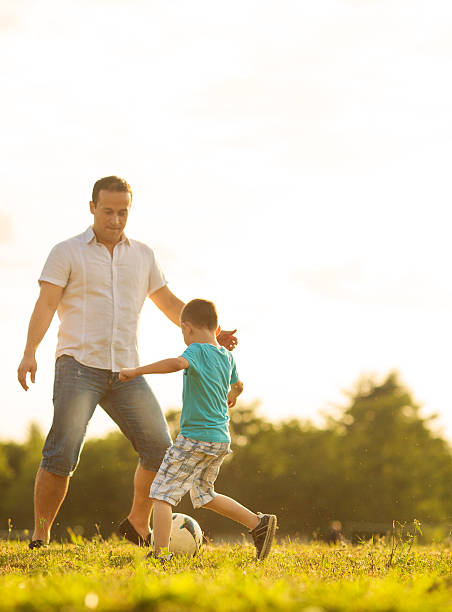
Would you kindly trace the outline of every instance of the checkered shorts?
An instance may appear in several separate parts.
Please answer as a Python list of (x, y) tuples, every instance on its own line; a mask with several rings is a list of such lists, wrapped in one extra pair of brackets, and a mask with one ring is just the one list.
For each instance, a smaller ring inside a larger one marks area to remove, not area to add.
[(178, 504), (183, 496), (189, 491), (193, 507), (198, 508), (215, 499), (214, 483), (218, 475), (221, 464), (226, 455), (231, 452), (229, 443), (197, 441), (179, 434), (174, 443), (167, 451), (157, 474), (151, 486), (150, 497), (154, 499), (165, 501), (174, 506)]

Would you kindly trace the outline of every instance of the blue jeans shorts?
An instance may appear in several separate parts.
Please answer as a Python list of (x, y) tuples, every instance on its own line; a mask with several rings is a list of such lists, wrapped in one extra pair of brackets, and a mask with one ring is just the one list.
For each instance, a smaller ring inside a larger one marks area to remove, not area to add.
[(86, 433), (87, 427), (97, 405), (101, 406), (119, 427), (132, 444), (139, 456), (142, 468), (157, 472), (167, 449), (172, 444), (169, 430), (160, 406), (145, 379), (141, 376), (126, 382), (119, 382), (118, 373), (86, 366), (79, 363), (72, 356), (64, 355), (56, 360), (53, 401), (54, 407), (54, 419), (43, 448), (41, 467), (52, 473), (70, 477), (76, 469)]
[(199, 508), (213, 500), (216, 496), (214, 489), (214, 484), (219, 472), (220, 467), (225, 457), (231, 452), (229, 442), (213, 442), (197, 441), (179, 434), (174, 443), (167, 451), (159, 470), (151, 486), (150, 498), (167, 502), (173, 506), (177, 505), (185, 494), (189, 491), (194, 509)]

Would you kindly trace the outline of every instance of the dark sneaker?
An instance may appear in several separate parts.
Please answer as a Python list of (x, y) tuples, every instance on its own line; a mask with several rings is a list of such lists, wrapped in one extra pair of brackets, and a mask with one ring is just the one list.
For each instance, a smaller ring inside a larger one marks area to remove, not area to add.
[(264, 560), (269, 554), (277, 526), (277, 517), (274, 515), (257, 513), (260, 519), (259, 523), (253, 530), (249, 531), (253, 538), (254, 544), (256, 548), (256, 556), (258, 560)]
[(139, 546), (149, 547), (151, 544), (151, 533), (144, 540), (140, 535), (126, 517), (121, 523), (118, 528), (119, 534), (124, 537), (131, 542)]
[(162, 555), (158, 555), (153, 551), (152, 551), (146, 555), (146, 559), (154, 559), (159, 562), (163, 566), (167, 564), (172, 561), (174, 557), (173, 553), (167, 553)]
[(28, 545), (29, 548), (33, 550), (34, 549), (43, 548), (47, 548), (48, 546), (48, 544), (42, 540), (31, 540)]

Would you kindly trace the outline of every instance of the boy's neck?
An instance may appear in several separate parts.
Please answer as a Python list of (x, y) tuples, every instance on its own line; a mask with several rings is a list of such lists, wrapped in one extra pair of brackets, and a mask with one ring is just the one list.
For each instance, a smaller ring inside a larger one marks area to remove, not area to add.
[(190, 339), (190, 343), (206, 343), (211, 344), (218, 347), (220, 346), (217, 341), (215, 331), (204, 329), (194, 329)]

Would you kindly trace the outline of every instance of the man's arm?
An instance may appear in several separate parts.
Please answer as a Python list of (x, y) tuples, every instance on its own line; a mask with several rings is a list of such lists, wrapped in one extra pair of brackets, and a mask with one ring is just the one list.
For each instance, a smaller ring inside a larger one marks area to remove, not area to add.
[(185, 304), (171, 292), (166, 285), (151, 294), (150, 298), (163, 313), (174, 323), (180, 327), (180, 315)]
[(243, 383), (240, 381), (236, 381), (238, 382), (233, 383), (227, 397), (228, 403), (228, 407), (231, 408), (231, 407), (235, 406), (238, 396), (243, 392)]
[(148, 374), (163, 374), (176, 372), (188, 368), (189, 364), (188, 360), (181, 356), (179, 357), (166, 359), (143, 366), (134, 368), (123, 368), (120, 370), (119, 379), (124, 382), (132, 379), (139, 375)]
[(38, 347), (49, 327), (57, 307), (63, 294), (64, 288), (47, 282), (41, 282), (41, 287), (40, 294), (31, 317), (29, 325), (26, 345), (23, 358), (18, 368), (18, 381), (26, 392), (28, 390), (27, 379), (27, 373), (30, 372), (30, 378), (32, 383), (34, 383), (37, 366), (35, 354)]
[[(185, 304), (171, 292), (166, 285), (150, 295), (150, 298), (163, 313), (174, 323), (179, 326), (181, 313)], [(220, 330), (217, 336), (217, 340), (219, 344), (225, 347), (229, 350), (233, 350), (239, 342), (234, 334), (237, 330), (230, 331)]]

